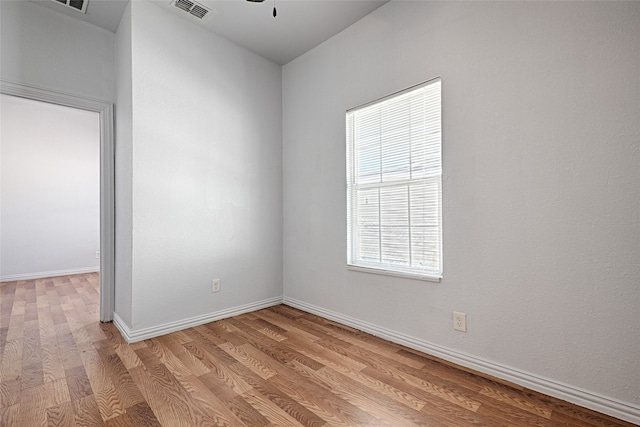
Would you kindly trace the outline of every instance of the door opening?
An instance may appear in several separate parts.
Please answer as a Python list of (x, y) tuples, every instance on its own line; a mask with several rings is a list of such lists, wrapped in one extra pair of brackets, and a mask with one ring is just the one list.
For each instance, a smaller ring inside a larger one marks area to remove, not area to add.
[(99, 122), (99, 209), (99, 249), (91, 252), (97, 257), (99, 251), (100, 291), (100, 319), (103, 323), (113, 320), (115, 287), (114, 282), (114, 158), (113, 106), (111, 103), (61, 93), (9, 82), (1, 81), (0, 90), (2, 94), (44, 102), (91, 112), (97, 113)]

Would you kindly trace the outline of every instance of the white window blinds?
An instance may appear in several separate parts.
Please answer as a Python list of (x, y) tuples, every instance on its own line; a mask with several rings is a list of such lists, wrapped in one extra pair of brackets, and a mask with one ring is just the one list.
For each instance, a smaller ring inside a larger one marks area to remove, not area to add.
[(436, 278), (440, 278), (442, 271), (441, 168), (441, 81), (436, 79), (347, 112), (346, 117), (347, 153), (348, 264), (352, 266)]

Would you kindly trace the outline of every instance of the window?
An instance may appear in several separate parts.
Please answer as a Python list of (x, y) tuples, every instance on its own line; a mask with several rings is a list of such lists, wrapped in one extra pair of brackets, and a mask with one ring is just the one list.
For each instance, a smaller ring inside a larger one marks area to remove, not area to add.
[(441, 172), (441, 80), (435, 79), (357, 108), (348, 111), (346, 115), (347, 156), (348, 268), (380, 273), (436, 280), (441, 277), (442, 269)]

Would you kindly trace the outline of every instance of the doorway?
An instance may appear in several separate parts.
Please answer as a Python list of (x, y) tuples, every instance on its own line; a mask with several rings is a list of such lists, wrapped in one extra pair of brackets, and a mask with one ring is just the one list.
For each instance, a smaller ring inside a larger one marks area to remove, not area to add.
[(2, 178), (0, 182), (2, 201), (0, 205), (0, 281), (12, 281), (79, 274), (99, 271), (100, 246), (99, 233), (99, 148), (100, 138), (98, 113), (44, 102), (0, 94), (0, 105), (2, 116), (0, 169)]
[[(100, 320), (107, 323), (113, 319), (114, 305), (114, 170), (113, 135), (113, 105), (109, 103), (8, 82), (2, 81), (0, 88), (2, 94), (20, 98), (22, 102), (26, 100), (41, 101), (50, 104), (49, 107), (71, 107), (78, 110), (78, 117), (94, 115), (98, 122), (99, 140), (99, 189), (98, 206), (96, 210), (99, 215), (98, 240), (94, 241), (93, 245), (98, 244), (99, 248), (89, 250), (89, 255), (94, 261), (94, 268), (100, 270)], [(85, 255), (92, 243), (85, 239), (81, 252)], [(76, 189), (82, 189), (83, 185), (79, 185)], [(47, 251), (51, 255), (51, 248)]]

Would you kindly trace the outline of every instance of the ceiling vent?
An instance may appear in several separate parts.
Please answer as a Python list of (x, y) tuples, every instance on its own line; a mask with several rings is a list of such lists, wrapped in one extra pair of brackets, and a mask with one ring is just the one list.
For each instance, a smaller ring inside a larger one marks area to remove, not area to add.
[(171, 3), (178, 8), (188, 13), (201, 20), (210, 14), (211, 11), (204, 6), (194, 1), (188, 0), (175, 0)]
[(60, 3), (69, 7), (75, 10), (86, 14), (86, 11), (88, 0), (52, 0), (58, 3)]

